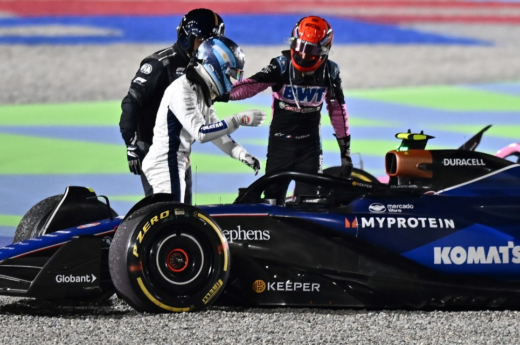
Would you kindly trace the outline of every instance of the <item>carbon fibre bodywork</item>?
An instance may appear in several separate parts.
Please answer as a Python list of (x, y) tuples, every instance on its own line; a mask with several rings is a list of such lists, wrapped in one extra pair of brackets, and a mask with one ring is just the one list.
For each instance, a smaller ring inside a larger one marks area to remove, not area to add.
[[(231, 270), (225, 289), (216, 302), (221, 305), (398, 308), (458, 307), (471, 308), (518, 308), (520, 300), (520, 165), (484, 153), (460, 150), (410, 150), (407, 154), (392, 151), (387, 154), (386, 167), (391, 181), (387, 184), (362, 182), (330, 176), (288, 172), (262, 177), (246, 189), (242, 189), (234, 204), (198, 206), (200, 210), (211, 216), (227, 240), (231, 257)], [(109, 263), (103, 253), (124, 217), (91, 220), (89, 223), (56, 231), (0, 249), (0, 294), (47, 298), (91, 296), (106, 290), (111, 280), (106, 274)], [(291, 180), (316, 186), (316, 194), (296, 196), (280, 205), (262, 198), (262, 193), (268, 185), (283, 180)], [(164, 199), (161, 195), (141, 201), (129, 214), (144, 206)], [(82, 201), (74, 200), (79, 208)], [(57, 210), (63, 218), (67, 214)]]

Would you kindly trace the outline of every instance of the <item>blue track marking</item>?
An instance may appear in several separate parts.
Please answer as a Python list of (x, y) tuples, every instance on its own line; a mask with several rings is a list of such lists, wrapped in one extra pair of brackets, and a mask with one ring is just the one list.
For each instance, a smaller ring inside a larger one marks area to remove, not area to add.
[(111, 127), (101, 126), (57, 126), (53, 127), (49, 126), (0, 126), (0, 133), (9, 134), (55, 139), (60, 139), (80, 141), (108, 144), (112, 144), (120, 146), (124, 146), (124, 142), (122, 138), (117, 124)]
[(0, 247), (3, 247), (12, 243), (13, 241), (13, 236), (11, 235), (9, 236), (0, 236)]
[(467, 122), (467, 119), (471, 119), (471, 124), (476, 125), (481, 124), (486, 125), (492, 122), (495, 125), (510, 125), (520, 123), (520, 119), (517, 112), (513, 111), (453, 111), (401, 104), (396, 103), (362, 99), (349, 96), (347, 91), (346, 98), (347, 106), (350, 114), (357, 117), (396, 123), (406, 126), (414, 126), (435, 125), (462, 122)]
[[(6, 226), (0, 226), (0, 243), (2, 237), (7, 237), (11, 238), (14, 232), (14, 227)], [(1, 247), (1, 242), (0, 245)]]
[(464, 87), (475, 89), (488, 92), (492, 92), (509, 95), (520, 97), (520, 82), (512, 83), (490, 84), (467, 85), (461, 85)]
[[(125, 43), (158, 43), (171, 44), (175, 39), (175, 29), (180, 20), (181, 16), (145, 16), (141, 17), (129, 16), (69, 16), (65, 17), (38, 17), (8, 18), (0, 19), (0, 44), (102, 44)], [(370, 23), (337, 17), (327, 17), (335, 31), (334, 44), (393, 44), (464, 45), (492, 45), (493, 42), (480, 40), (469, 37), (461, 37), (437, 34), (391, 25)], [(294, 24), (302, 17), (298, 14), (290, 14), (284, 15), (271, 14), (267, 15), (227, 15), (223, 17), (226, 23), (226, 35), (242, 45), (246, 44), (257, 45), (285, 45)], [(65, 32), (67, 27), (83, 27), (90, 33), (94, 28), (94, 33), (83, 35), (68, 35), (54, 36), (43, 34), (38, 35), (38, 30), (50, 26), (60, 25)], [(31, 28), (37, 33), (30, 35), (13, 35), (8, 32), (2, 33), (2, 29), (22, 28), (26, 29)], [(257, 34), (259, 28), (263, 28), (265, 22), (269, 22), (269, 30), (263, 30), (261, 35)]]

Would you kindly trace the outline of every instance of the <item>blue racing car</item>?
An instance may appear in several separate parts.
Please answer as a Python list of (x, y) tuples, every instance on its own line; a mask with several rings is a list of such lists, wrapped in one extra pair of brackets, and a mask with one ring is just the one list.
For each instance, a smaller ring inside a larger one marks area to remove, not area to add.
[[(402, 143), (400, 148), (387, 153), (384, 160), (389, 183), (357, 177), (345, 179), (324, 174), (308, 174), (289, 171), (261, 177), (247, 188), (241, 188), (234, 203), (223, 205), (192, 206), (170, 202), (170, 195), (158, 194), (141, 200), (123, 217), (112, 211), (108, 199), (85, 187), (68, 187), (64, 194), (50, 197), (36, 204), (23, 218), (16, 231), (15, 243), (0, 249), (0, 294), (48, 299), (100, 300), (116, 294), (137, 310), (149, 312), (178, 312), (203, 310), (211, 305), (392, 308), (516, 308), (520, 305), (520, 165), (499, 157), (462, 148), (455, 150), (427, 150), (426, 143), (431, 137), (422, 133), (398, 133)], [(265, 199), (262, 193), (270, 184), (287, 181), (306, 185), (305, 194), (288, 192), (284, 201)]]

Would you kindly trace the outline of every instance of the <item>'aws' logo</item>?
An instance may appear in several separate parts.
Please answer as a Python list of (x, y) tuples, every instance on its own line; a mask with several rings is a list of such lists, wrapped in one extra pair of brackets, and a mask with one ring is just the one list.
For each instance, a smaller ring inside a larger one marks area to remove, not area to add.
[[(306, 102), (318, 104), (321, 104), (326, 93), (326, 88), (317, 86), (315, 87), (307, 87), (295, 86), (294, 89), (296, 91), (297, 97), (299, 102)], [(292, 86), (285, 86), (283, 92), (283, 99), (289, 101), (294, 100), (294, 95)]]

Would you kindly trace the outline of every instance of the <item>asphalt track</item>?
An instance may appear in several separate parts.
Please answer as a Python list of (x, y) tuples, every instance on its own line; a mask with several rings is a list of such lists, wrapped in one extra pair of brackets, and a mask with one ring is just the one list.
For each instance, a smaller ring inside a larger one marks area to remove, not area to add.
[[(376, 175), (383, 175), (382, 156), (398, 142), (392, 137), (397, 131), (422, 129), (435, 136), (431, 147), (456, 147), (485, 125), (492, 124), (479, 148), (490, 153), (520, 138), (520, 3), (513, 1), (329, 1), (325, 2), (301, 1), (296, 8), (292, 1), (231, 2), (219, 1), (210, 3), (226, 20), (228, 36), (241, 43), (247, 55), (246, 74), (257, 71), (282, 49), (294, 21), (315, 10), (331, 20), (336, 33), (332, 59), (340, 64), (350, 117), (355, 161)], [(180, 14), (203, 3), (163, 1), (0, 1), (0, 143), (5, 146), (0, 151), (0, 243), (10, 243), (16, 224), (30, 206), (47, 196), (61, 193), (67, 185), (86, 185), (110, 197), (117, 212), (124, 214), (141, 195), (139, 181), (126, 171), (124, 152), (118, 132), (119, 104), (142, 57), (170, 44)], [(291, 309), (259, 309), (233, 310), (218, 308), (198, 315), (140, 315), (116, 299), (103, 306), (84, 306), (0, 298), (0, 319), (5, 330), (0, 338), (2, 343), (178, 343), (257, 343), (442, 344), (451, 343), (474, 344), (519, 343), (520, 333), (517, 326), (520, 314), (516, 311), (493, 312), (489, 311), (434, 312)], [(237, 188), (251, 183), (255, 178), (244, 166), (221, 155), (210, 145), (196, 145), (192, 161), (197, 162), (196, 203), (232, 202)], [(238, 130), (234, 138), (265, 162), (267, 125), (254, 130)], [(269, 111), (269, 94), (265, 93), (245, 102), (217, 106), (221, 116), (246, 108), (259, 107)], [(325, 115), (322, 130), (326, 166), (337, 165), (337, 148)]]

